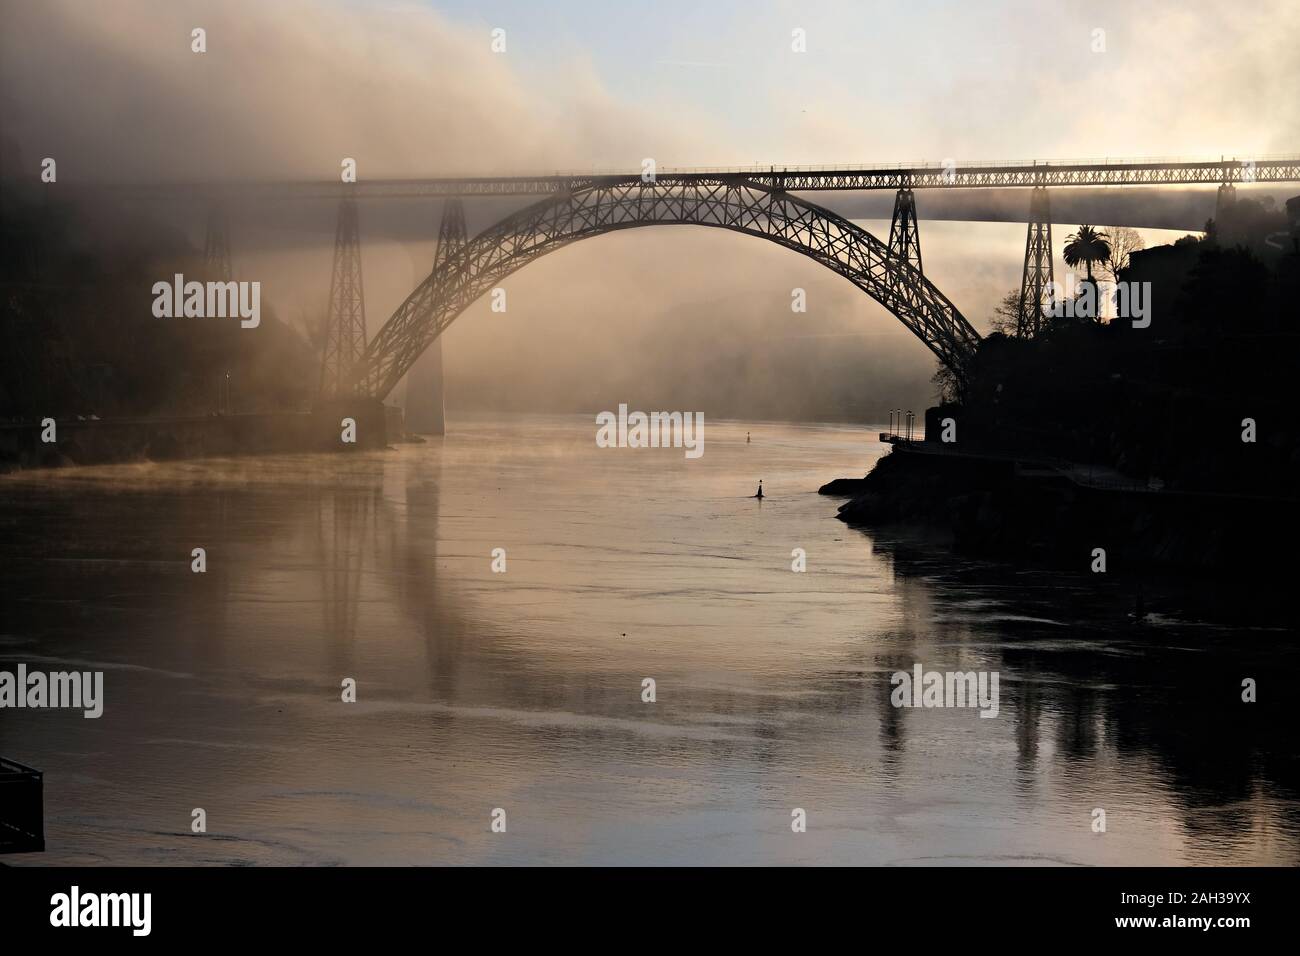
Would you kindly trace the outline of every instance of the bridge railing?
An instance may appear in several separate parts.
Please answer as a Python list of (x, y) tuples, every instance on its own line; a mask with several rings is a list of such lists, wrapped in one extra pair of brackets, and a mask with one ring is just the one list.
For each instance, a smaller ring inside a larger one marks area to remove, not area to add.
[[(770, 180), (774, 176), (806, 179), (797, 189), (862, 189), (895, 188), (901, 183), (917, 186), (953, 185), (958, 188), (1038, 185), (1049, 179), (1066, 186), (1159, 185), (1163, 184), (1300, 180), (1300, 155), (1259, 155), (1210, 158), (1162, 157), (1086, 159), (942, 161), (926, 160), (913, 162), (674, 167), (659, 166), (655, 177), (687, 177), (728, 176)], [(131, 183), (85, 182), (82, 188), (138, 198), (187, 196), (200, 198), (211, 193), (271, 198), (334, 198), (349, 194), (369, 198), (453, 195), (545, 195), (591, 184), (593, 180), (632, 180), (641, 177), (640, 169), (586, 168), (524, 174), (499, 172), (427, 177), (366, 179), (351, 185), (331, 180)], [(1162, 170), (1174, 173), (1185, 170), (1196, 174), (1188, 177), (1151, 175)], [(1242, 175), (1251, 163), (1259, 176)], [(946, 181), (950, 171), (956, 174), (951, 185)], [(933, 181), (938, 174), (945, 182)]]
[[(803, 164), (761, 163), (742, 165), (656, 166), (655, 175), (769, 175), (775, 173), (856, 172), (917, 170), (941, 171), (952, 165), (959, 169), (1024, 169), (1066, 167), (1093, 167), (1116, 168), (1153, 166), (1198, 167), (1217, 165), (1237, 165), (1248, 162), (1263, 163), (1299, 163), (1300, 154), (1253, 154), (1249, 155), (1210, 157), (1169, 156), (1133, 157), (1061, 157), (1049, 159), (996, 159), (962, 160), (945, 157), (937, 160), (928, 158), (908, 161), (827, 163)], [(390, 180), (396, 182), (545, 179), (550, 178), (607, 178), (640, 177), (641, 169), (624, 167), (573, 167), (540, 172), (501, 171), (449, 172), (434, 177)]]
[[(860, 162), (833, 164), (761, 164), (742, 166), (658, 167), (657, 172), (664, 175), (735, 174), (754, 174), (827, 172), (923, 170), (940, 171), (951, 165), (957, 168), (1007, 168), (1072, 167), (1079, 166), (1120, 168), (1134, 166), (1179, 166), (1198, 167), (1217, 164), (1266, 163), (1285, 163), (1300, 162), (1300, 155), (1288, 154), (1225, 156), (1218, 160), (1183, 156), (1106, 158), (1088, 157), (1042, 160), (1000, 159), (965, 161), (947, 158), (939, 160), (925, 159), (907, 162)], [(629, 175), (628, 169), (557, 172), (558, 176), (606, 176)]]

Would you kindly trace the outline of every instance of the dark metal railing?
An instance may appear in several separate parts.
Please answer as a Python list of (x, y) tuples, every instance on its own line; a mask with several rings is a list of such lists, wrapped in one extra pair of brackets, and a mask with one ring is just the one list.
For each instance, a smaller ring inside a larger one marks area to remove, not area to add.
[(45, 850), (43, 807), (43, 776), (42, 772), (10, 760), (0, 757), (0, 854), (9, 853), (40, 852)]

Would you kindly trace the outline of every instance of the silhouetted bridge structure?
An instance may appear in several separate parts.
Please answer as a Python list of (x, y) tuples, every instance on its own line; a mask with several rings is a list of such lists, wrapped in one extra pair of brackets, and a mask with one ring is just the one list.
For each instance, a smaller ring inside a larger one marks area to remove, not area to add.
[[(721, 179), (750, 183), (767, 189), (804, 192), (898, 189), (947, 189), (1044, 187), (1204, 185), (1228, 185), (1300, 181), (1300, 156), (1194, 161), (1179, 159), (950, 162), (864, 166), (777, 166), (661, 168), (655, 178), (680, 182)], [(253, 181), (218, 184), (189, 183), (124, 185), (115, 188), (122, 194), (189, 196), (203, 198), (219, 196), (313, 199), (354, 197), (359, 199), (539, 196), (564, 193), (640, 180), (642, 173), (623, 171), (587, 171), (532, 175), (472, 176), (363, 180), (352, 184), (335, 181)]]
[[(942, 163), (861, 167), (741, 167), (380, 180), (353, 182), (263, 182), (120, 186), (119, 193), (199, 199), (210, 203), (207, 257), (216, 277), (230, 278), (229, 242), (222, 205), (236, 200), (333, 199), (340, 203), (320, 387), (322, 395), (385, 398), (462, 311), (512, 273), (545, 254), (585, 238), (649, 225), (702, 225), (763, 238), (811, 258), (852, 282), (900, 319), (945, 365), (959, 373), (980, 337), (960, 311), (923, 273), (914, 190), (1028, 188), (1027, 231), (1019, 313), (1019, 329), (1032, 334), (1046, 321), (1053, 270), (1049, 191), (1052, 187), (1218, 185), (1220, 207), (1233, 199), (1237, 184), (1300, 182), (1300, 156), (1251, 159)], [(357, 200), (439, 198), (446, 200), (431, 273), (415, 288), (372, 339), (366, 335)], [(846, 218), (795, 193), (892, 189), (896, 195), (888, 241), (883, 241)], [(462, 199), (481, 196), (541, 198), (471, 238), (466, 233)]]

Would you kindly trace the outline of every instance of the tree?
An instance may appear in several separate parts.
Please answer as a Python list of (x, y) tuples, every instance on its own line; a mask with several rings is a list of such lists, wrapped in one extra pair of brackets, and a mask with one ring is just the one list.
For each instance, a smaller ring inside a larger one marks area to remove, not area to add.
[(939, 403), (943, 405), (959, 403), (963, 400), (965, 389), (965, 383), (961, 375), (944, 363), (940, 362), (936, 371), (932, 377), (931, 381), (935, 386)]
[(1104, 262), (1103, 275), (1108, 277), (1111, 281), (1118, 283), (1120, 279), (1119, 274), (1130, 266), (1132, 253), (1146, 248), (1144, 242), (1136, 230), (1128, 227), (1111, 227), (1105, 235), (1109, 238), (1110, 254)]
[[(1093, 263), (1105, 263), (1111, 257), (1111, 248), (1107, 234), (1096, 230), (1088, 225), (1081, 225), (1077, 232), (1067, 237), (1067, 242), (1063, 250), (1063, 259), (1069, 267), (1076, 267), (1080, 262), (1086, 266), (1086, 283), (1092, 287), (1092, 299), (1095, 304), (1091, 317), (1095, 320), (1100, 320), (1102, 311), (1096, 284), (1093, 278)], [(1087, 312), (1076, 312), (1076, 316), (1083, 316)]]
[(990, 333), (999, 333), (1013, 338), (1020, 333), (1019, 322), (1020, 290), (1013, 288), (1007, 292), (993, 312), (993, 316), (990, 320)]
[(1081, 263), (1085, 264), (1087, 281), (1093, 283), (1093, 263), (1103, 263), (1111, 257), (1111, 248), (1108, 235), (1088, 225), (1081, 225), (1077, 232), (1067, 237), (1067, 242), (1063, 250), (1063, 258), (1067, 265), (1074, 267)]

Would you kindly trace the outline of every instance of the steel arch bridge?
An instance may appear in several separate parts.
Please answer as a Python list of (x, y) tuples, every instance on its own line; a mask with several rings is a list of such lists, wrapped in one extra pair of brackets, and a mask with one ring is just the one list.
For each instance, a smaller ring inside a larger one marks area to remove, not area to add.
[(751, 180), (725, 176), (710, 178), (661, 176), (648, 183), (634, 177), (566, 191), (521, 210), (478, 235), (439, 252), (434, 269), (407, 298), (367, 346), (341, 391), (384, 399), (434, 339), (474, 301), (505, 278), (541, 256), (579, 240), (619, 230), (654, 225), (708, 225), (770, 240), (816, 261), (851, 281), (895, 315), (950, 368), (959, 371), (980, 337), (949, 299), (926, 279), (905, 248), (894, 250), (865, 230), (833, 212), (783, 191)]

